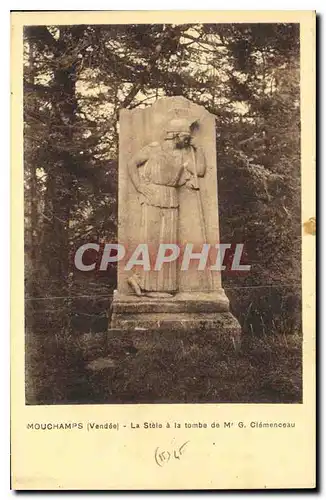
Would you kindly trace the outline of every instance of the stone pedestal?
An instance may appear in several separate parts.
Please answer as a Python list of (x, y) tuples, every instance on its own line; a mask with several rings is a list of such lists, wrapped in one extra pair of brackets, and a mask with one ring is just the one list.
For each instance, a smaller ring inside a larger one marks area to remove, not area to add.
[[(119, 202), (118, 241), (126, 248), (128, 256), (139, 244), (146, 243), (151, 245), (159, 243), (151, 240), (149, 231), (148, 241), (144, 241), (144, 225), (151, 223), (151, 213), (160, 221), (156, 210), (162, 210), (162, 219), (168, 213), (166, 220), (174, 226), (170, 233), (182, 249), (188, 243), (193, 243), (195, 253), (204, 243), (213, 246), (219, 243), (216, 157), (215, 117), (199, 106), (182, 97), (162, 98), (146, 109), (121, 110), (119, 126)], [(141, 294), (130, 287), (130, 278), (136, 270), (125, 270), (126, 259), (118, 263), (118, 288), (115, 292), (111, 312), (111, 328), (131, 330), (177, 330), (196, 331), (215, 330), (223, 334), (238, 338), (240, 334), (240, 325), (229, 311), (229, 302), (222, 287), (221, 272), (208, 270), (212, 262), (208, 261), (205, 270), (198, 270), (198, 265), (191, 265), (187, 271), (172, 270), (166, 273), (169, 284), (175, 288), (171, 296), (161, 298), (150, 297), (144, 281), (140, 281)], [(148, 201), (136, 187), (129, 165), (133, 165), (140, 183), (149, 182), (152, 189), (157, 187), (157, 194)], [(175, 132), (187, 135), (181, 126), (185, 121), (189, 124), (190, 144), (169, 150)], [(167, 239), (168, 232), (163, 223), (158, 233), (160, 242), (171, 243)], [(160, 163), (167, 149), (171, 162)], [(169, 169), (173, 172), (165, 181), (161, 180)], [(146, 218), (144, 223), (144, 204), (148, 203)], [(164, 278), (158, 290), (164, 292)], [(170, 196), (168, 203), (166, 193)]]
[(115, 291), (113, 302), (111, 324), (113, 328), (169, 328), (175, 328), (188, 329), (193, 326), (204, 325), (213, 327), (217, 325), (216, 320), (219, 313), (228, 313), (229, 309), (229, 302), (222, 289), (218, 292), (209, 293), (201, 292), (193, 293), (189, 292), (178, 293), (172, 297), (163, 300), (150, 298), (119, 294), (119, 292)]

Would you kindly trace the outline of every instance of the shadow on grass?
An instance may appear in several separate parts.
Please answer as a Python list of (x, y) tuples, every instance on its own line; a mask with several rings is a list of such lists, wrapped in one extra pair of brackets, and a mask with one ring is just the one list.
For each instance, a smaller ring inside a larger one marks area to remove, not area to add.
[[(213, 332), (193, 335), (156, 332), (140, 332), (116, 334), (107, 340), (106, 334), (90, 334), (82, 339), (66, 335), (49, 337), (27, 331), (26, 342), (26, 404), (88, 404), (137, 403), (300, 403), (302, 399), (302, 338), (297, 335), (265, 335), (260, 338), (249, 335), (244, 336), (240, 350), (235, 352), (231, 342), (222, 342), (215, 337)], [(100, 357), (110, 361), (100, 363), (97, 369), (89, 369), (89, 362)]]

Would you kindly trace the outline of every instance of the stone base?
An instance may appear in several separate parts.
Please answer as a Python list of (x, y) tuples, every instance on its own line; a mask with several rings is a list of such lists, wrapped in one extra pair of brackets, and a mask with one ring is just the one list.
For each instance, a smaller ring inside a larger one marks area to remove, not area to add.
[(231, 336), (237, 343), (240, 338), (241, 328), (237, 320), (229, 311), (229, 301), (222, 289), (216, 292), (180, 293), (167, 299), (159, 299), (129, 295), (122, 295), (115, 291), (112, 307), (111, 329), (136, 330), (183, 331), (188, 332), (197, 331), (216, 331), (216, 334)]

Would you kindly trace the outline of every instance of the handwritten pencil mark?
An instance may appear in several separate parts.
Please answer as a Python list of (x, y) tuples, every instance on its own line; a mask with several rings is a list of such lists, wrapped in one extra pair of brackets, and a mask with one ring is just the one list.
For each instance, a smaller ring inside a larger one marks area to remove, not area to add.
[(154, 456), (156, 464), (160, 467), (162, 467), (169, 462), (171, 458), (173, 458), (179, 460), (184, 453), (187, 445), (188, 445), (189, 441), (186, 441), (179, 447), (168, 450), (160, 450), (159, 446), (155, 450)]

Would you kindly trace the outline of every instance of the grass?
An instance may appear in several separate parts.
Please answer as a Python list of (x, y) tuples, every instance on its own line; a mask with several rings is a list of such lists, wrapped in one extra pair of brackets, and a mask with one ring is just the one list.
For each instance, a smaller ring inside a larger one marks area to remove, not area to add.
[[(300, 336), (280, 334), (258, 336), (244, 335), (240, 350), (235, 352), (231, 342), (218, 340), (214, 332), (199, 332), (190, 336), (185, 333), (165, 332), (149, 332), (117, 333), (108, 339), (101, 333), (79, 337), (66, 335), (52, 336), (26, 332), (26, 404), (155, 403), (300, 403), (302, 399), (302, 340)], [(107, 357), (110, 361), (109, 366), (94, 371), (88, 368), (89, 362), (99, 357)]]

